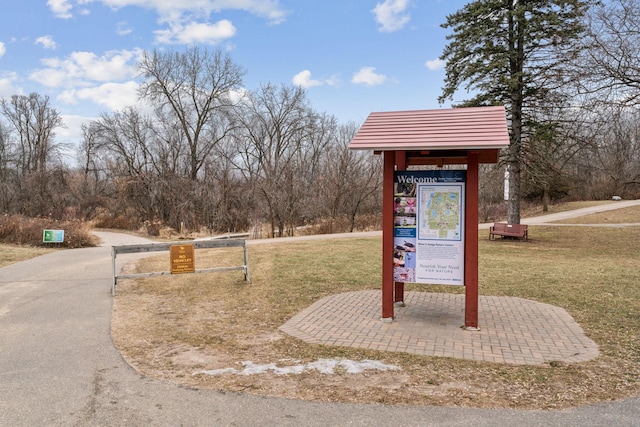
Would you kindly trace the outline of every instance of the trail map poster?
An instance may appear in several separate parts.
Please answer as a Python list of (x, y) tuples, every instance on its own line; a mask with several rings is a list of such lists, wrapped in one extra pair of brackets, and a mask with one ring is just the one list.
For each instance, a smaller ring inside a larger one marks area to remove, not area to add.
[(396, 172), (394, 178), (394, 280), (398, 282), (407, 282), (452, 285), (464, 285), (464, 207), (466, 170), (437, 171), (410, 171)]

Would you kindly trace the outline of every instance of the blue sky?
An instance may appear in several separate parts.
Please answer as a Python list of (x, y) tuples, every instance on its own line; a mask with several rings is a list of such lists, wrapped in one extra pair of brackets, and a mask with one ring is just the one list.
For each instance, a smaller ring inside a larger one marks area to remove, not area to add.
[(251, 91), (264, 83), (303, 85), (314, 110), (334, 115), (341, 121), (363, 122), (370, 112), (438, 108), (437, 98), (443, 85), (444, 71), (438, 59), (445, 47), (447, 30), (440, 28), (447, 15), (463, 7), (468, 0), (144, 0), (38, 0), (16, 1), (3, 0), (0, 5), (0, 97), (36, 92), (50, 97), (52, 104), (62, 116), (67, 128), (56, 131), (60, 139), (78, 139), (80, 124), (102, 113), (121, 109), (136, 102), (137, 75), (135, 65), (143, 50), (178, 50), (197, 44), (228, 51), (235, 62), (245, 69), (244, 86)]

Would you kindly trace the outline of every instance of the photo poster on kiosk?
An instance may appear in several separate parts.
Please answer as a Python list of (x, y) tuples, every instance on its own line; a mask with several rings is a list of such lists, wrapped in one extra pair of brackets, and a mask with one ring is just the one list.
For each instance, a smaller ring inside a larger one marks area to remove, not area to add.
[(394, 282), (403, 282), (448, 285), (464, 285), (464, 232), (465, 190), (466, 170), (434, 170), (432, 171), (402, 171), (394, 173)]

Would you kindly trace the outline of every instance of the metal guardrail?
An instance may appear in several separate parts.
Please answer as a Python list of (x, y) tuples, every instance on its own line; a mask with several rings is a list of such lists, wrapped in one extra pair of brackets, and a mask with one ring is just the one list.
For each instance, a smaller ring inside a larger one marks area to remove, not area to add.
[[(130, 245), (112, 246), (112, 271), (113, 275), (112, 288), (112, 296), (116, 296), (117, 279), (123, 279), (169, 275), (170, 271), (126, 274), (118, 274), (116, 270), (116, 255), (123, 254), (154, 252), (169, 251), (172, 245), (193, 245), (195, 250), (202, 249), (217, 248), (242, 247), (244, 254), (244, 264), (240, 266), (221, 267), (201, 269), (196, 269), (193, 273), (202, 273), (243, 270), (246, 282), (250, 284), (250, 277), (248, 259), (248, 250), (246, 240), (232, 238), (230, 234), (229, 237), (225, 236), (221, 236), (208, 240), (181, 241), (177, 242)], [(233, 235), (234, 237), (247, 235)]]

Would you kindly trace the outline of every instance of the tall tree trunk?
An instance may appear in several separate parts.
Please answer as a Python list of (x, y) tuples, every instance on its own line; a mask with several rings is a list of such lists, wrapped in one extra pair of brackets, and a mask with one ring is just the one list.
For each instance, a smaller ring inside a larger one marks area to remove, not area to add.
[(548, 212), (549, 208), (550, 198), (549, 186), (545, 185), (543, 189), (543, 195), (542, 199), (543, 207), (543, 212)]
[(512, 109), (511, 118), (512, 116), (512, 128), (510, 144), (508, 151), (509, 181), (508, 218), (508, 222), (512, 224), (520, 224), (521, 192), (521, 145), (522, 137), (521, 102), (518, 104), (518, 96), (513, 96), (516, 100)]

